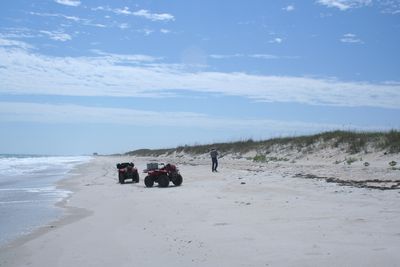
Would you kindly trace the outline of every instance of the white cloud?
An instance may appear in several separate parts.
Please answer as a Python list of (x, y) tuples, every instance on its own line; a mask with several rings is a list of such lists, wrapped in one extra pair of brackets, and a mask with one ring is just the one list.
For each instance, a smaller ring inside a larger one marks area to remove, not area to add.
[(114, 9), (114, 13), (119, 14), (127, 15), (131, 15), (132, 13), (129, 9), (128, 7), (123, 7), (125, 8), (120, 8)]
[(238, 54), (213, 54), (209, 55), (210, 58), (215, 59), (222, 59), (241, 58), (246, 57), (250, 58), (265, 59), (276, 59), (280, 58), (279, 56), (267, 54), (253, 54), (245, 55), (247, 54), (242, 54), (236, 53)]
[(281, 38), (277, 38), (279, 37), (275, 38), (269, 41), (269, 43), (275, 43), (279, 44), (283, 42), (283, 39)]
[(278, 59), (279, 57), (275, 55), (267, 54), (251, 54), (253, 55), (248, 55), (253, 58), (266, 59)]
[(400, 0), (380, 0), (379, 2), (381, 6), (382, 10), (382, 13), (396, 15), (396, 14), (400, 14)]
[(85, 24), (85, 25), (97, 27), (102, 28), (107, 28), (107, 25), (102, 24), (98, 23), (87, 23), (89, 24)]
[(81, 1), (77, 0), (55, 0), (55, 2), (60, 4), (69, 6), (73, 6), (75, 7), (80, 5), (81, 3)]
[(168, 34), (172, 32), (171, 31), (167, 29), (160, 29), (160, 32), (164, 34)]
[(346, 43), (363, 43), (363, 41), (356, 36), (357, 35), (350, 33), (346, 33), (348, 34), (344, 34), (340, 40), (341, 42)]
[(227, 59), (234, 58), (245, 57), (245, 55), (243, 54), (212, 54), (208, 56), (213, 59)]
[(24, 121), (54, 123), (92, 123), (133, 124), (145, 126), (150, 125), (164, 126), (171, 125), (178, 125), (186, 122), (192, 124), (193, 121), (204, 121), (207, 117), (201, 114), (186, 112), (156, 112), (131, 109), (111, 108), (106, 108), (92, 107), (68, 104), (62, 105), (14, 102), (0, 102), (0, 121)]
[(64, 42), (72, 39), (72, 37), (68, 34), (62, 32), (46, 31), (42, 30), (40, 32), (48, 36), (49, 36), (49, 38), (53, 40), (58, 41)]
[(145, 35), (146, 36), (152, 35), (151, 34), (155, 31), (147, 28), (145, 28), (143, 29), (136, 30), (136, 31)]
[[(46, 56), (21, 49), (24, 45), (18, 44), (20, 48), (11, 47), (7, 45), (0, 46), (0, 94), (27, 94), (87, 96), (148, 96), (161, 95), (172, 90), (179, 94), (180, 90), (189, 90), (201, 92), (247, 97), (258, 101), (277, 102), (291, 102), (315, 105), (348, 106), (364, 106), (400, 109), (400, 83), (392, 83), (344, 82), (333, 79), (323, 79), (304, 77), (256, 75), (241, 73), (210, 72), (204, 71), (190, 72), (181, 65), (167, 64), (157, 64), (152, 61), (155, 57), (143, 57), (122, 55), (102, 54), (92, 57), (60, 57)], [(124, 64), (126, 59), (133, 61), (138, 60), (133, 64)], [(0, 42), (8, 45), (9, 40)]]
[(174, 16), (170, 14), (166, 13), (161, 13), (159, 14), (155, 13), (151, 13), (147, 10), (142, 9), (142, 10), (137, 11), (132, 13), (133, 15), (143, 17), (150, 20), (155, 21), (166, 21), (175, 20)]
[(288, 12), (294, 11), (295, 9), (294, 5), (289, 5), (283, 8), (282, 9)]
[(69, 16), (57, 13), (46, 13), (30, 12), (29, 14), (37, 16), (48, 17), (57, 17), (62, 18), (73, 21), (77, 23), (81, 23), (83, 25), (88, 26), (92, 26), (96, 27), (105, 28), (106, 26), (107, 25), (97, 23), (93, 23), (91, 20), (77, 17), (75, 16)]
[(126, 29), (130, 28), (129, 24), (125, 23), (122, 23), (117, 26), (121, 29)]
[(327, 7), (332, 8), (337, 8), (343, 11), (349, 9), (353, 8), (357, 8), (367, 6), (372, 4), (372, 0), (319, 0), (316, 2)]
[[(66, 123), (75, 124), (83, 123), (88, 124), (138, 125), (143, 126), (171, 127), (208, 129), (212, 130), (221, 129), (235, 131), (253, 129), (253, 132), (267, 132), (273, 130), (273, 132), (298, 134), (304, 132), (314, 132), (325, 130), (340, 129), (344, 125), (317, 123), (313, 123), (298, 121), (284, 121), (264, 119), (238, 119), (227, 117), (221, 117), (209, 116), (201, 113), (185, 112), (161, 112), (122, 108), (114, 108), (92, 107), (79, 105), (67, 104), (60, 105), (22, 102), (0, 102), (0, 122), (32, 122), (64, 124)], [(353, 126), (358, 129), (371, 129), (372, 127)], [(375, 127), (381, 130), (383, 127)]]
[(25, 42), (15, 40), (7, 39), (5, 35), (0, 34), (0, 47), (18, 48), (25, 50), (34, 49), (34, 47), (29, 44), (28, 44)]
[(69, 16), (57, 13), (46, 13), (32, 12), (28, 13), (31, 15), (46, 17), (59, 17), (64, 18), (68, 20), (71, 20), (77, 22), (84, 20), (74, 16)]
[(151, 13), (150, 11), (143, 9), (136, 11), (132, 11), (128, 8), (130, 7), (116, 8), (115, 9), (108, 7), (104, 6), (101, 6), (94, 8), (91, 10), (97, 11), (99, 10), (112, 12), (119, 15), (130, 15), (140, 17), (151, 20), (152, 21), (174, 21), (175, 17), (171, 14), (167, 13)]
[(94, 54), (102, 56), (102, 58), (108, 60), (108, 62), (113, 63), (130, 63), (137, 62), (135, 63), (144, 62), (152, 62), (157, 61), (163, 59), (159, 57), (154, 57), (146, 55), (142, 55), (138, 54), (134, 55), (130, 55), (116, 54), (104, 52), (100, 50), (99, 50), (94, 49), (90, 51), (94, 53)]
[[(34, 38), (38, 36), (33, 34), (32, 35), (32, 30), (27, 28), (9, 28), (8, 27), (7, 32), (0, 33), (0, 38), (8, 39), (12, 40), (10, 39), (30, 38)], [(25, 43), (25, 45), (29, 45), (27, 44)]]

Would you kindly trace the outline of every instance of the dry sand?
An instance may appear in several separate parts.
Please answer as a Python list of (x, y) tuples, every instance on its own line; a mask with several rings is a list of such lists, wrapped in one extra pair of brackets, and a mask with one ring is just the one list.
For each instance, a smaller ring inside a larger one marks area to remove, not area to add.
[(127, 160), (135, 162), (140, 171), (150, 159), (143, 158), (97, 157), (90, 163), (80, 166), (70, 178), (63, 181), (61, 185), (75, 192), (69, 199), (60, 204), (66, 208), (66, 218), (47, 226), (1, 249), (0, 256), (0, 266), (108, 266), (314, 266), (400, 266), (400, 190), (382, 190), (344, 186), (318, 179), (295, 178), (296, 173), (332, 176), (341, 178), (350, 176), (355, 179), (368, 179), (386, 172), (390, 179), (399, 176), (400, 170), (387, 171), (387, 166), (380, 169), (366, 169), (360, 166), (353, 169), (340, 165), (329, 166), (310, 163), (289, 163), (257, 164), (247, 160), (220, 159), (219, 173), (212, 173), (208, 159), (175, 158), (156, 160), (178, 163), (184, 179), (182, 186), (165, 188), (144, 188), (142, 172), (140, 184), (118, 184), (115, 163)]

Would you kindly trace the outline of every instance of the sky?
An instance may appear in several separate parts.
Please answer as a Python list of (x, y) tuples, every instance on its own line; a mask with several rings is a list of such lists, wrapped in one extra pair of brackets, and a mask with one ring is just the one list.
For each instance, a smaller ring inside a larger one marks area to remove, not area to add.
[(311, 0), (307, 1), (265, 0), (184, 0), (162, 1), (42, 0), (0, 1), (0, 153), (64, 155), (121, 153), (140, 148), (163, 148), (198, 144), (310, 134), (331, 130), (384, 131), (400, 128), (400, 0)]

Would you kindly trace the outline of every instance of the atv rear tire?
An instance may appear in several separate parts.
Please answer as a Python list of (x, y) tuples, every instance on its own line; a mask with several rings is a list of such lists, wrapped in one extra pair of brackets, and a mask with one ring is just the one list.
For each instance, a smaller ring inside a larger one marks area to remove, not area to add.
[(147, 176), (146, 176), (144, 180), (145, 186), (148, 187), (153, 187), (154, 183), (154, 181), (151, 177)]
[(176, 186), (180, 186), (182, 184), (183, 180), (182, 176), (179, 174), (177, 175), (176, 175), (175, 179), (172, 180), (173, 184)]
[(166, 175), (160, 175), (158, 178), (158, 183), (159, 187), (168, 187), (169, 183), (169, 177)]

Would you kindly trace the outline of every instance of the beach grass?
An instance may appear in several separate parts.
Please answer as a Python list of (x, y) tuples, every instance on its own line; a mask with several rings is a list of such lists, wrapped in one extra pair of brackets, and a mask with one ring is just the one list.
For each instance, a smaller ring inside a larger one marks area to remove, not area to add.
[[(243, 154), (252, 151), (271, 151), (275, 147), (279, 146), (300, 151), (312, 151), (313, 149), (332, 148), (341, 148), (347, 153), (352, 154), (356, 154), (361, 152), (382, 151), (386, 153), (400, 153), (400, 132), (397, 130), (375, 132), (347, 131), (337, 130), (335, 131), (329, 131), (311, 135), (280, 137), (257, 141), (250, 139), (231, 142), (225, 142), (197, 145), (189, 145), (179, 146), (175, 148), (153, 149), (142, 149), (131, 151), (124, 154), (134, 156), (151, 156), (170, 155), (174, 153), (185, 153), (193, 155), (198, 155), (208, 153), (212, 148), (216, 148), (222, 153), (234, 153)], [(258, 161), (263, 159), (255, 158)]]

